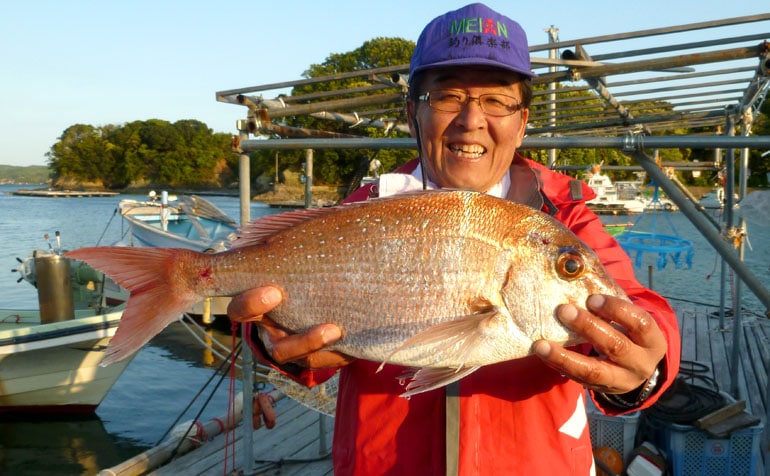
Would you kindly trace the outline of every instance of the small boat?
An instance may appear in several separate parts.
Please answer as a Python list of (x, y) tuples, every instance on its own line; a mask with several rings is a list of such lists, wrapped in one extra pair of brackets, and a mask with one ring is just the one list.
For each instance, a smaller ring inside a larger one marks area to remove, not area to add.
[(597, 195), (594, 199), (586, 202), (587, 206), (597, 214), (614, 214), (627, 213), (640, 214), (647, 210), (677, 211), (678, 207), (669, 199), (656, 194), (652, 199), (645, 197), (642, 192), (643, 186), (643, 176), (633, 181), (622, 181), (614, 182), (606, 175), (601, 173), (601, 165), (594, 165), (586, 176), (586, 182)]
[(89, 310), (76, 310), (73, 319), (57, 322), (42, 323), (39, 310), (15, 310), (5, 309), (0, 311), (0, 413), (27, 414), (84, 414), (93, 413), (132, 359), (127, 359), (106, 367), (99, 366), (108, 343), (115, 332), (122, 314), (121, 310), (97, 314)]
[[(35, 252), (33, 269), (28, 263), (20, 272), (33, 273), (29, 276), (38, 289), (40, 309), (34, 310), (0, 309), (0, 413), (27, 414), (92, 414), (132, 359), (130, 358), (107, 367), (99, 367), (107, 345), (117, 329), (122, 313), (122, 307), (106, 309), (100, 306), (88, 307), (91, 298), (84, 299), (79, 293), (81, 285), (72, 286), (72, 274), (71, 261), (56, 253)], [(81, 283), (86, 288), (98, 289), (104, 276), (94, 271), (87, 284)], [(76, 310), (75, 301), (80, 304)]]
[[(131, 231), (131, 246), (184, 248), (197, 251), (214, 252), (223, 251), (229, 248), (231, 241), (237, 231), (236, 221), (209, 201), (195, 195), (175, 197), (163, 191), (159, 202), (155, 192), (149, 192), (150, 201), (120, 200), (119, 209), (124, 221), (128, 223)], [(201, 317), (204, 323), (209, 324), (214, 321), (212, 316), (225, 315), (230, 298), (216, 297), (207, 299), (189, 310), (190, 313)], [(168, 204), (177, 201), (177, 206)]]
[(601, 173), (601, 167), (595, 164), (586, 178), (586, 182), (596, 194), (595, 198), (586, 202), (586, 205), (597, 214), (642, 213), (645, 208), (645, 202), (641, 197), (641, 193), (633, 193), (629, 196), (631, 189), (628, 182), (624, 183), (623, 191), (626, 198), (620, 198), (619, 191), (617, 185), (606, 175)]
[[(126, 199), (119, 202), (119, 211), (124, 221), (128, 223), (131, 231), (131, 246), (138, 246), (184, 248), (198, 251), (222, 251), (228, 248), (230, 240), (237, 230), (236, 221), (207, 200), (197, 196), (182, 196), (178, 199), (163, 192), (159, 202), (155, 193), (150, 192), (150, 201), (141, 201)], [(171, 201), (178, 201), (178, 205), (170, 205)]]

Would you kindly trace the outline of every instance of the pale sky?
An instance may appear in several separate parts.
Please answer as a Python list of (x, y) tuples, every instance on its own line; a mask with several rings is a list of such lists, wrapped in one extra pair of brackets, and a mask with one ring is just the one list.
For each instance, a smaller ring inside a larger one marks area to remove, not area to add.
[[(66, 128), (77, 123), (97, 126), (157, 118), (172, 122), (182, 119), (199, 119), (216, 132), (236, 133), (235, 122), (245, 116), (245, 108), (215, 101), (215, 91), (297, 79), (312, 64), (322, 63), (330, 54), (351, 51), (374, 37), (401, 37), (415, 42), (423, 26), (434, 17), (469, 2), (450, 0), (327, 1), (309, 0), (275, 1), (133, 0), (118, 1), (40, 0), (32, 2), (4, 1), (0, 10), (0, 69), (2, 76), (0, 94), (0, 165), (46, 165), (45, 154)], [(768, 0), (719, 1), (713, 0), (649, 0), (537, 1), (489, 0), (486, 4), (519, 22), (528, 34), (530, 45), (547, 43), (546, 27), (555, 26), (564, 40), (770, 12)]]

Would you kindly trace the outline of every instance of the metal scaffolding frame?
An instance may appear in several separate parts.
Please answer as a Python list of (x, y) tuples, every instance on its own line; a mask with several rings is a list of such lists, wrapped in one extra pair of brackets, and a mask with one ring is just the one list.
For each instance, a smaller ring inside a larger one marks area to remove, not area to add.
[[(552, 27), (549, 43), (530, 46), (533, 71), (539, 75), (533, 80), (536, 90), (530, 113), (528, 134), (532, 136), (553, 135), (589, 135), (593, 136), (622, 135), (631, 127), (643, 128), (649, 135), (681, 127), (715, 128), (725, 124), (725, 115), (733, 115), (736, 123), (747, 110), (756, 109), (766, 93), (770, 66), (770, 17), (769, 13), (728, 19), (564, 41), (557, 41)], [(408, 133), (402, 112), (408, 66), (404, 64), (312, 78), (219, 91), (216, 96), (217, 101), (247, 106), (247, 118), (237, 128), (260, 137), (329, 137), (325, 130), (294, 130), (279, 122), (284, 117), (305, 115), (351, 124), (350, 136), (359, 135), (353, 126), (361, 125)], [(292, 87), (355, 79), (357, 87), (291, 96)], [(693, 31), (703, 36), (704, 29), (713, 40), (692, 41)], [(640, 48), (637, 43), (654, 45)]]

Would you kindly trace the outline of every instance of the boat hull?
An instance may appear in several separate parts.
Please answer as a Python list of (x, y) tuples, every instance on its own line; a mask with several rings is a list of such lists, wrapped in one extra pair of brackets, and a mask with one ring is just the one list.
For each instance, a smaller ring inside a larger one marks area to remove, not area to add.
[[(238, 229), (233, 221), (224, 221), (186, 213), (178, 207), (172, 206), (161, 206), (155, 203), (137, 202), (133, 200), (122, 200), (119, 205), (121, 216), (130, 227), (133, 246), (184, 248), (199, 251), (222, 251), (229, 247), (229, 239)], [(197, 198), (201, 203), (206, 201)]]
[(33, 413), (38, 415), (56, 413), (93, 413), (130, 362), (130, 358), (106, 367), (99, 366), (108, 342), (115, 333), (122, 311), (100, 315), (84, 316), (83, 312), (73, 320), (44, 324), (36, 324), (34, 311), (2, 311), (3, 321), (0, 325), (0, 413)]

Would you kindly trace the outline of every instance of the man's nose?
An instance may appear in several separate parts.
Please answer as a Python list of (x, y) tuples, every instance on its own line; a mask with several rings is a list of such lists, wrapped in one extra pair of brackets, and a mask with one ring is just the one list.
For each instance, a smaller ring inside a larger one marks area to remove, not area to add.
[(457, 119), (459, 123), (470, 129), (480, 127), (486, 124), (486, 116), (482, 109), (480, 99), (469, 96), (467, 101), (460, 112), (458, 114)]

